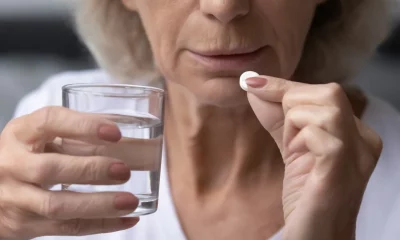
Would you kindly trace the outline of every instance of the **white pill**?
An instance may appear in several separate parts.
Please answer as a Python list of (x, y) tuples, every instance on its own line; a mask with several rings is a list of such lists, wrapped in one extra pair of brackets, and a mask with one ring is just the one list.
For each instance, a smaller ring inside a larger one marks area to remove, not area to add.
[(259, 74), (253, 71), (247, 71), (243, 73), (240, 77), (240, 86), (243, 90), (247, 91), (248, 89), (248, 85), (247, 87), (246, 80), (249, 78), (259, 76)]

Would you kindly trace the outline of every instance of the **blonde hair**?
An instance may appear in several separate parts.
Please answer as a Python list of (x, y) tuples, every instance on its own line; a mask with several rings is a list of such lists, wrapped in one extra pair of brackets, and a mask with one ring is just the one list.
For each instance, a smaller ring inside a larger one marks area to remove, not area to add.
[[(313, 22), (307, 38), (302, 57), (293, 77), (308, 82), (338, 82), (351, 78), (361, 65), (374, 51), (377, 46), (386, 36), (388, 25), (388, 14), (384, 0), (327, 0), (317, 8)], [(84, 0), (79, 3), (76, 16), (76, 23), (78, 32), (100, 66), (113, 76), (124, 82), (137, 78), (147, 77), (149, 82), (158, 77), (154, 63), (150, 45), (138, 14), (125, 8), (121, 0)]]

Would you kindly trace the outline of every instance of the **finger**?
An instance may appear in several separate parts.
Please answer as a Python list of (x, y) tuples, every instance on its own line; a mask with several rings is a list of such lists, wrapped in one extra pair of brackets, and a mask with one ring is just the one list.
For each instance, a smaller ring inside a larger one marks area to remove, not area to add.
[(159, 137), (150, 139), (141, 139), (127, 138), (123, 137), (118, 143), (110, 143), (102, 145), (97, 145), (76, 140), (64, 139), (60, 145), (54, 146), (54, 142), (51, 150), (64, 154), (76, 156), (103, 156), (121, 160), (132, 170), (147, 171), (156, 171), (160, 166), (161, 154), (162, 154), (160, 146), (162, 145), (163, 138)]
[(12, 135), (20, 141), (26, 144), (32, 144), (41, 141), (51, 142), (56, 137), (79, 139), (88, 141), (101, 140), (115, 142), (120, 140), (121, 134), (116, 124), (111, 121), (94, 114), (76, 112), (62, 107), (47, 107), (33, 113), (11, 121), (5, 129), (6, 135)]
[(303, 86), (307, 86), (307, 84), (292, 81), (274, 77), (268, 76), (259, 76), (257, 77), (247, 78), (246, 82), (248, 86), (248, 92), (253, 94), (262, 100), (270, 102), (281, 103), (286, 93), (292, 89)]
[(308, 125), (313, 125), (318, 127), (326, 131), (336, 137), (340, 139), (344, 138), (345, 134), (353, 134), (354, 128), (351, 124), (347, 129), (342, 126), (345, 126), (345, 118), (344, 114), (340, 108), (329, 106), (303, 105), (301, 105), (290, 109), (286, 114), (285, 120), (284, 141), (284, 145), (287, 146), (288, 144), (295, 136), (300, 130)]
[(248, 91), (264, 101), (275, 102), (284, 102), (284, 97), (287, 104), (283, 104), (289, 107), (301, 104), (331, 105), (340, 105), (344, 104), (349, 105), (347, 97), (342, 87), (338, 83), (320, 84), (307, 84), (269, 76), (259, 76), (257, 77), (249, 78), (246, 82), (249, 87)]
[[(12, 219), (7, 219), (7, 225), (2, 232), (2, 239), (15, 239), (15, 235), (20, 237), (17, 239), (32, 239), (36, 237), (47, 236), (75, 236), (114, 232), (128, 229), (138, 224), (139, 218), (134, 217), (128, 218), (114, 218), (92, 219), (82, 219), (60, 220), (51, 220), (34, 215), (30, 214), (21, 215)], [(19, 212), (21, 214), (25, 213)]]
[[(250, 104), (257, 118), (262, 125), (271, 135), (282, 153), (283, 151), (283, 144), (282, 146), (284, 123), (284, 115), (281, 104), (278, 103), (266, 102), (260, 99), (253, 94), (249, 93), (248, 98)], [(268, 108), (268, 111), (264, 110)]]
[(17, 188), (6, 192), (1, 198), (4, 203), (8, 206), (14, 206), (39, 215), (48, 219), (57, 220), (80, 219), (111, 218), (125, 216), (131, 213), (137, 208), (139, 200), (135, 196), (130, 193), (124, 192), (117, 193), (111, 192), (82, 193), (63, 191), (49, 191), (30, 185), (20, 185), (14, 184)]
[(320, 168), (323, 173), (328, 173), (335, 165), (339, 164), (344, 160), (342, 154), (344, 145), (342, 141), (330, 134), (326, 131), (316, 126), (312, 125), (308, 125), (302, 129), (290, 143), (287, 150), (291, 153), (300, 152), (305, 152), (309, 151), (317, 158), (316, 167)]
[(319, 156), (324, 156), (331, 153), (335, 152), (343, 146), (342, 141), (338, 139), (326, 131), (316, 126), (312, 125), (309, 125), (300, 130), (300, 132), (293, 139), (289, 144), (288, 148), (290, 152), (298, 152), (311, 151), (314, 155)]
[(368, 147), (371, 151), (370, 151), (376, 161), (378, 160), (381, 154), (383, 148), (383, 144), (382, 140), (378, 134), (372, 129), (363, 123), (356, 117), (354, 117), (355, 122), (359, 133)]
[[(102, 149), (106, 147), (106, 143), (101, 145), (83, 141), (71, 139), (62, 139), (57, 137), (53, 142), (49, 143), (47, 143), (45, 147), (44, 152), (49, 153), (58, 153), (67, 155), (80, 156), (104, 156)], [(122, 137), (120, 141), (123, 139)]]
[(344, 112), (349, 116), (353, 115), (352, 107), (344, 90), (339, 84), (335, 83), (329, 83), (331, 84), (313, 85), (305, 85), (295, 88), (293, 88), (283, 97), (282, 104), (285, 114), (289, 109), (301, 105), (308, 105), (327, 106), (340, 108)]
[(103, 219), (75, 219), (60, 221), (51, 221), (45, 222), (36, 227), (40, 229), (36, 233), (37, 236), (83, 236), (96, 234), (107, 233), (115, 232), (128, 229), (133, 227), (139, 222), (139, 218), (105, 218)]
[(129, 180), (131, 171), (130, 169), (123, 161), (107, 157), (99, 156), (90, 156), (86, 157), (65, 155), (53, 153), (45, 153), (41, 154), (26, 154), (23, 160), (9, 163), (12, 166), (7, 166), (7, 168), (16, 178), (29, 183), (44, 184), (48, 185), (64, 183), (65, 184), (83, 184), (110, 185), (121, 184)]

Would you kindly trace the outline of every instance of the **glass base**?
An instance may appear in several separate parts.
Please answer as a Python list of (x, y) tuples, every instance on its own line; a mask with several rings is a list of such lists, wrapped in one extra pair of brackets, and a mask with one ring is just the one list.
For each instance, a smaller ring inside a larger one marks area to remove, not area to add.
[[(151, 214), (156, 212), (158, 207), (158, 197), (153, 196), (144, 194), (134, 194), (139, 200), (139, 204), (136, 210), (130, 214), (123, 216), (124, 217), (137, 217)], [(64, 191), (84, 192), (88, 193), (89, 192), (94, 192), (89, 190), (88, 187), (84, 187), (83, 185), (75, 185), (77, 184), (72, 185), (62, 184), (61, 186), (61, 190)], [(91, 185), (87, 185), (85, 186), (89, 186)]]
[(154, 197), (145, 196), (141, 195), (135, 195), (139, 200), (139, 204), (136, 210), (132, 213), (128, 215), (124, 216), (125, 217), (137, 217), (151, 214), (156, 212), (158, 207), (158, 198)]

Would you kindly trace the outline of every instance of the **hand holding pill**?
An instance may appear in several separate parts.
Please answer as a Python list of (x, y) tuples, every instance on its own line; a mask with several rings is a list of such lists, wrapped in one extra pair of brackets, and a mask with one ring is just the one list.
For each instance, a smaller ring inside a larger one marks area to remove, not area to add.
[[(285, 167), (285, 175), (283, 189), (283, 205), (285, 217), (285, 239), (321, 239), (315, 235), (318, 230), (322, 233), (331, 232), (333, 228), (340, 227), (343, 235), (335, 239), (352, 239), (354, 228), (352, 223), (355, 223), (365, 187), (373, 171), (381, 153), (382, 145), (380, 137), (353, 115), (352, 107), (345, 92), (340, 85), (335, 83), (325, 84), (306, 84), (268, 76), (260, 76), (254, 72), (245, 72), (240, 79), (240, 85), (248, 94), (248, 100), (256, 116), (263, 126), (271, 135), (280, 150)], [(300, 229), (310, 229), (306, 226), (316, 226), (320, 226), (316, 232), (310, 233), (296, 232)]]

